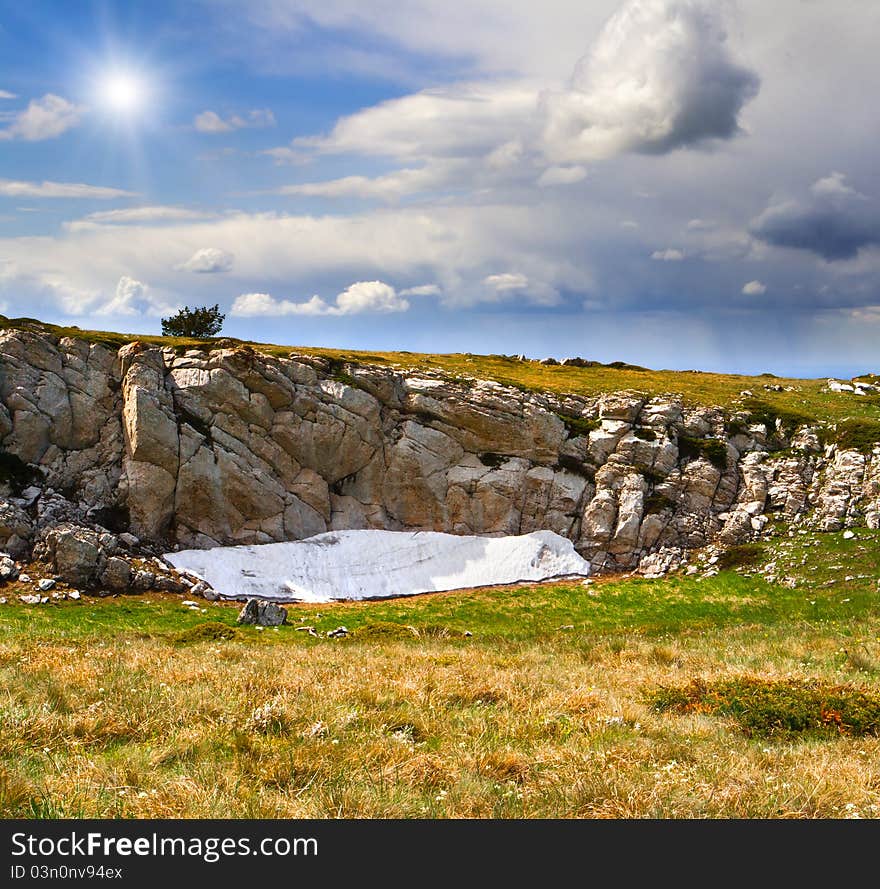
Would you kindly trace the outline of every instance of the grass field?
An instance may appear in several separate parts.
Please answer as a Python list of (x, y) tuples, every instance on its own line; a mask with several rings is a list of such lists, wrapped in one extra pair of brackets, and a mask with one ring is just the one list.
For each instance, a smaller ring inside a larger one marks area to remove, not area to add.
[[(38, 606), (21, 606), (9, 584), (1, 592), (11, 600), (0, 610), (0, 817), (880, 817), (880, 533), (860, 530), (848, 541), (840, 534), (792, 534), (784, 528), (750, 559), (759, 563), (707, 577), (609, 578), (592, 582), (489, 589), (368, 603), (290, 607), (291, 624), (274, 631), (235, 627), (236, 606), (205, 603), (205, 613), (186, 610), (175, 596), (122, 597)], [(347, 638), (312, 637), (296, 627), (313, 626), (319, 635), (342, 624), (352, 631)]]

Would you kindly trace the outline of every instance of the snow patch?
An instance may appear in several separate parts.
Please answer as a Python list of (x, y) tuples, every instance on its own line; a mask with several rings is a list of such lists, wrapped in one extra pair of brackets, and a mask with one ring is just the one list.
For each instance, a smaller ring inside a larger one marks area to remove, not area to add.
[(589, 563), (577, 554), (571, 541), (547, 530), (524, 535), (492, 538), (431, 532), (402, 532), (371, 530), (351, 530), (324, 533), (302, 541), (181, 551), (164, 556), (176, 568), (206, 580), (222, 598), (239, 599), (259, 598), (279, 601), (326, 602), (336, 600), (360, 600), (573, 576), (583, 577), (589, 574)]

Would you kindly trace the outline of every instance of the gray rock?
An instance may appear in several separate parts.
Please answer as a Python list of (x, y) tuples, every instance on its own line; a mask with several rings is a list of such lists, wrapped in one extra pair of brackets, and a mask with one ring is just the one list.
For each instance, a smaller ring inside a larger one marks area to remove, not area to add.
[(53, 579), (49, 578), (45, 578), (37, 581), (37, 588), (42, 592), (46, 592), (50, 590), (54, 587), (56, 583)]
[(128, 589), (130, 587), (132, 579), (132, 572), (131, 567), (126, 560), (117, 556), (111, 556), (107, 561), (106, 566), (101, 574), (100, 582), (104, 585), (113, 590), (120, 591)]
[(249, 599), (238, 615), (238, 624), (273, 627), (285, 624), (288, 616), (287, 609), (276, 603), (265, 600)]
[(12, 581), (18, 578), (19, 570), (14, 560), (9, 556), (5, 554), (0, 554), (0, 582), (7, 581)]

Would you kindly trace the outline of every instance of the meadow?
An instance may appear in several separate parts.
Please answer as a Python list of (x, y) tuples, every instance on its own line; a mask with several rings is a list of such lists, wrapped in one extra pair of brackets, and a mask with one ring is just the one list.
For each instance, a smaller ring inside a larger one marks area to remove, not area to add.
[[(590, 583), (559, 583), (465, 591), (375, 602), (290, 606), (290, 624), (275, 630), (237, 627), (237, 605), (205, 602), (201, 610), (184, 608), (179, 597), (154, 595), (93, 598), (35, 606), (19, 604), (13, 584), (0, 591), (10, 602), (0, 606), (0, 817), (388, 817), (835, 818), (880, 816), (880, 532), (859, 529), (852, 539), (775, 526), (772, 538), (733, 553), (690, 576), (597, 578)], [(343, 639), (325, 635), (342, 624), (350, 631)]]

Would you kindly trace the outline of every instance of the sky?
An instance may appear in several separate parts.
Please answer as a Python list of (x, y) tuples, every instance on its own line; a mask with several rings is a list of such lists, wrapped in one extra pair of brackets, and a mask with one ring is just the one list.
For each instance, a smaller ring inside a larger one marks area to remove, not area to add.
[(880, 81), (880, 4), (863, 0), (466, 0), (149, 0), (0, 1), (0, 313), (92, 328), (158, 334), (161, 319), (183, 306), (220, 304), (228, 336), (301, 346), (590, 358), (663, 368), (844, 377), (880, 369), (880, 120), (875, 103)]

